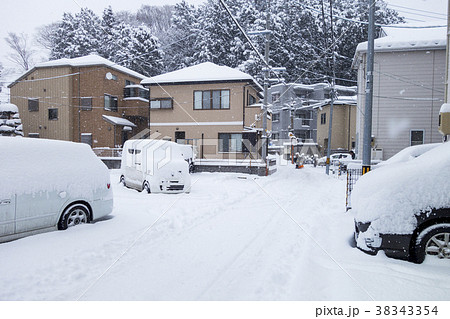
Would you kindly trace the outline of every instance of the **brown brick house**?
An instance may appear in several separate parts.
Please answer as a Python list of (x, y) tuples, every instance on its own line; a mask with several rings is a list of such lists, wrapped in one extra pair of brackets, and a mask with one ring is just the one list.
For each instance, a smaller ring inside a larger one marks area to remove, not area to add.
[(11, 97), (11, 102), (18, 106), (22, 119), (24, 136), (36, 137), (89, 143), (92, 147), (107, 147), (111, 148), (121, 146), (126, 139), (147, 128), (149, 115), (148, 90), (138, 84), (146, 77), (94, 54), (87, 56), (70, 59), (63, 59), (40, 63), (9, 85)]
[[(256, 155), (258, 149), (256, 145), (261, 134), (262, 120), (262, 113), (261, 104), (257, 103), (260, 97), (261, 86), (249, 75), (234, 69), (207, 62), (176, 71), (145, 79), (140, 83), (150, 89), (150, 129), (152, 134), (156, 132), (173, 141), (190, 143), (195, 146), (199, 158), (239, 158), (248, 157), (250, 152)], [(248, 140), (255, 147), (251, 147), (244, 141)]]

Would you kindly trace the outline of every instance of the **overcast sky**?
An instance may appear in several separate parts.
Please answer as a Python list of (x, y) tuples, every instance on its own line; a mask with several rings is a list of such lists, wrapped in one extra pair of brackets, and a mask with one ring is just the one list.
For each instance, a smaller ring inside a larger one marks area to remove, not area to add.
[[(23, 32), (32, 35), (38, 27), (53, 22), (60, 20), (64, 12), (79, 12), (80, 8), (87, 7), (91, 9), (96, 13), (100, 15), (105, 7), (111, 4), (113, 11), (127, 10), (134, 12), (141, 7), (142, 4), (151, 5), (175, 4), (181, 0), (72, 0), (14, 0), (8, 1), (2, 0), (0, 7), (0, 62), (5, 66), (10, 66), (10, 64), (6, 59), (9, 49), (4, 40), (8, 32), (22, 33)], [(436, 23), (440, 25), (446, 25), (447, 0), (384, 0), (388, 3), (402, 15), (408, 17), (410, 22), (417, 22), (424, 21)], [(194, 5), (202, 4), (205, 0), (187, 0)], [(422, 12), (416, 10), (423, 10)]]

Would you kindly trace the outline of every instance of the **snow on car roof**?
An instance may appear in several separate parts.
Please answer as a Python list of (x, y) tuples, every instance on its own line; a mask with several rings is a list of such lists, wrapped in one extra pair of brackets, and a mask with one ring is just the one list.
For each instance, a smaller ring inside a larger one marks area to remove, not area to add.
[[(409, 161), (395, 163), (378, 168), (362, 176), (355, 185), (352, 195), (352, 210), (355, 214), (356, 220), (363, 222), (374, 221), (378, 224), (376, 229), (382, 229), (384, 233), (407, 234), (415, 230), (416, 222), (415, 214), (435, 208), (450, 207), (450, 143), (447, 142), (435, 147), (416, 158)], [(383, 216), (388, 218), (379, 218)]]
[(32, 194), (42, 191), (70, 191), (71, 196), (92, 197), (92, 187), (97, 188), (105, 187), (109, 180), (109, 173), (105, 166), (95, 155), (87, 144), (62, 141), (16, 137), (0, 137), (0, 146), (2, 150), (0, 157), (0, 198), (5, 198), (14, 194)]

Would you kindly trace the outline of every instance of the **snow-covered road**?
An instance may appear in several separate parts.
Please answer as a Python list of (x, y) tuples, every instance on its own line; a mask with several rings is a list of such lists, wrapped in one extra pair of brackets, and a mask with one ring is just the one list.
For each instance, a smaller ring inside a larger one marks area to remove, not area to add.
[(307, 167), (299, 171), (289, 166), (280, 166), (277, 174), (267, 177), (237, 174), (211, 173), (193, 174), (192, 193), (175, 195), (138, 193), (119, 184), (119, 171), (111, 171), (115, 201), (113, 214), (104, 220), (63, 231), (43, 234), (0, 245), (0, 300), (449, 300), (450, 272), (447, 261), (426, 260), (424, 264), (418, 265), (385, 257), (383, 253), (373, 256), (367, 255), (349, 245), (353, 230), (353, 217), (345, 211), (345, 181), (326, 176), (323, 168)]

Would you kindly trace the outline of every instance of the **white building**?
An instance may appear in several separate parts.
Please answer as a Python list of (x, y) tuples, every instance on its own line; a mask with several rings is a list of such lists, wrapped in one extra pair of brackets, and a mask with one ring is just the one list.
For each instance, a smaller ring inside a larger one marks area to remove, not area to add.
[[(444, 100), (445, 82), (446, 42), (447, 36), (445, 27), (435, 28), (423, 28), (417, 29), (384, 27), (382, 31), (381, 37), (375, 40), (373, 107), (372, 114), (372, 147), (382, 154), (382, 159), (386, 160), (404, 148), (412, 145), (441, 142), (443, 136), (438, 132), (439, 111)], [(358, 44), (353, 63), (353, 68), (358, 70), (358, 87), (357, 140), (356, 155), (362, 159), (362, 152), (364, 124), (367, 42)]]

